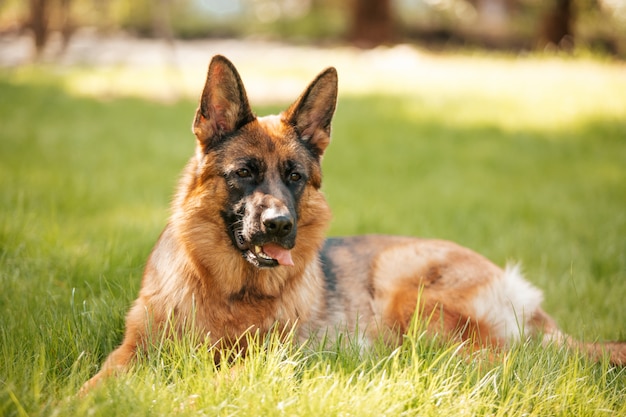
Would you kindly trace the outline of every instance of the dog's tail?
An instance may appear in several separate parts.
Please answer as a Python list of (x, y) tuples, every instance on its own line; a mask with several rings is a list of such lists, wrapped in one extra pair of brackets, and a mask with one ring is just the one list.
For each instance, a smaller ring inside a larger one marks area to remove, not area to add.
[(626, 366), (626, 342), (615, 341), (613, 342), (583, 342), (576, 340), (562, 332), (551, 317), (540, 308), (534, 315), (531, 321), (532, 327), (540, 332), (543, 336), (543, 340), (545, 344), (555, 343), (561, 346), (567, 346), (568, 348), (582, 352), (595, 361), (601, 361), (607, 358), (610, 364), (617, 366)]
[(574, 342), (574, 347), (583, 351), (593, 359), (593, 360), (600, 361), (605, 357), (607, 357), (610, 363), (617, 366), (626, 366), (626, 342), (600, 342), (592, 343)]

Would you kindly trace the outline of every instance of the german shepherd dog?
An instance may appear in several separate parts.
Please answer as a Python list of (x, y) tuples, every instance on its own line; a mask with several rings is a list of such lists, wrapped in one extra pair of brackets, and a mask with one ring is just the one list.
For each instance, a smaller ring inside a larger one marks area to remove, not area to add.
[(397, 346), (416, 313), (427, 318), (426, 331), (471, 347), (504, 349), (515, 341), (533, 336), (581, 349), (597, 360), (606, 354), (612, 364), (623, 365), (626, 359), (626, 342), (599, 344), (575, 342), (559, 331), (552, 318), (541, 309), (542, 293), (523, 278), (517, 267), (500, 268), (477, 253), (448, 241), (376, 235), (325, 239), (325, 233), (332, 214), (320, 189), (322, 181), (321, 160), (330, 142), (331, 122), (337, 99), (337, 71), (331, 67), (320, 73), (290, 107), (280, 114), (257, 118), (251, 110), (241, 78), (232, 63), (222, 56), (214, 56), (209, 66), (207, 78), (192, 126), (198, 145), (185, 169), (172, 205), (172, 215), (148, 259), (139, 296), (128, 313), (124, 341), (106, 360), (98, 373), (84, 385), (87, 389), (104, 376), (126, 368), (146, 346), (151, 334), (166, 327), (172, 316), (193, 325), (193, 329), (224, 348), (241, 342), (244, 334), (295, 326), (296, 338), (302, 340), (339, 328), (355, 334), (357, 326), (364, 343), (380, 339)]

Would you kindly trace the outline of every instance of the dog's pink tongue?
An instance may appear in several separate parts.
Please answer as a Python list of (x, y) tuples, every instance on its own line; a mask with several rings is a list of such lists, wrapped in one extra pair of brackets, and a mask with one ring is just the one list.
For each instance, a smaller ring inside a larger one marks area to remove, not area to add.
[(277, 260), (280, 265), (290, 266), (294, 265), (291, 255), (290, 250), (284, 248), (276, 244), (272, 243), (268, 243), (262, 247), (264, 253), (268, 255), (272, 258)]

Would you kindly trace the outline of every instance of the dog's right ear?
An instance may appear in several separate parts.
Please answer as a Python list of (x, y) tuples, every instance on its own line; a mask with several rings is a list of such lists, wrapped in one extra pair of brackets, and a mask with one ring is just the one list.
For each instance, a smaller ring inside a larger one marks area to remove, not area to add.
[(199, 142), (205, 149), (213, 145), (221, 138), (235, 131), (256, 118), (250, 107), (243, 83), (234, 65), (226, 58), (220, 55), (215, 55), (211, 61), (209, 67), (205, 84), (198, 109), (197, 109), (192, 129)]

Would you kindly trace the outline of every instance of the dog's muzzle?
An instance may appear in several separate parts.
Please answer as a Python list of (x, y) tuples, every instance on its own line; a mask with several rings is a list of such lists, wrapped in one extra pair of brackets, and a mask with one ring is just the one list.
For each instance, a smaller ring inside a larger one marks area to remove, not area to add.
[(234, 239), (239, 250), (241, 250), (244, 258), (253, 265), (260, 268), (269, 268), (281, 265), (286, 266), (293, 266), (294, 264), (291, 254), (291, 250), (295, 244), (296, 226), (295, 219), (287, 212), (271, 208), (263, 210), (260, 216), (258, 227), (254, 227), (252, 232), (246, 230), (245, 221), (239, 223), (243, 227), (233, 230)]

